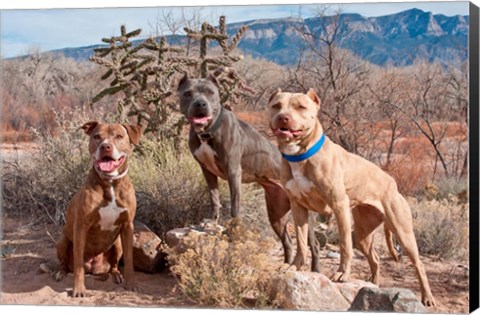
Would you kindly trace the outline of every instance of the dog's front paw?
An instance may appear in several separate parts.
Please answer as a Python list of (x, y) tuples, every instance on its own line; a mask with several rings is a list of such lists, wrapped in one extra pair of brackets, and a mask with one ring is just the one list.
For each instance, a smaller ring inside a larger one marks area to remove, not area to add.
[(121, 273), (122, 272), (116, 271), (112, 271), (111, 273), (114, 283), (118, 284), (122, 284), (124, 281), (123, 277)]
[(131, 284), (128, 282), (127, 281), (124, 285), (125, 290), (139, 293), (142, 291), (134, 284), (135, 283)]
[(86, 297), (86, 289), (84, 285), (75, 285), (73, 290), (72, 292), (72, 296), (73, 298), (82, 297)]
[(336, 272), (331, 278), (332, 281), (335, 282), (348, 282), (350, 279), (350, 275), (344, 272)]
[(54, 280), (58, 282), (59, 281), (63, 280), (65, 278), (66, 274), (66, 272), (62, 270), (58, 270), (60, 271), (53, 272), (51, 275)]
[(422, 304), (428, 307), (435, 307), (436, 305), (436, 303), (432, 295), (430, 294), (428, 294), (425, 296), (422, 295)]

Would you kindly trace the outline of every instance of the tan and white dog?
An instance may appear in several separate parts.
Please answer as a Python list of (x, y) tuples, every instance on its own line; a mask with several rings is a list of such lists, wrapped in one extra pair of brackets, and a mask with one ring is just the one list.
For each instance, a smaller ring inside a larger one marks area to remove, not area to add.
[(411, 211), (405, 199), (398, 191), (395, 180), (374, 164), (359, 156), (348, 152), (326, 137), (318, 118), (321, 101), (312, 88), (306, 93), (284, 93), (279, 89), (269, 98), (270, 127), (276, 136), (279, 148), (283, 156), (281, 180), (290, 198), (297, 237), (297, 252), (293, 264), (298, 269), (305, 264), (307, 255), (308, 210), (329, 215), (332, 211), (337, 221), (340, 240), (340, 265), (337, 272), (331, 278), (335, 281), (348, 281), (350, 277), (351, 263), (353, 252), (351, 230), (353, 222), (355, 237), (359, 248), (367, 258), (372, 271), (372, 282), (379, 283), (379, 258), (373, 247), (373, 236), (376, 229), (384, 222), (386, 232), (392, 231), (415, 267), (420, 284), (423, 305), (434, 306), (435, 302), (431, 292), (424, 267), (420, 259), (414, 234)]
[[(128, 176), (128, 158), (132, 152), (132, 143), (138, 145), (141, 135), (141, 130), (139, 126), (115, 124), (103, 124), (96, 122), (90, 122), (83, 125), (82, 129), (90, 136), (89, 149), (93, 162), (93, 166), (82, 187), (72, 198), (67, 208), (66, 221), (62, 234), (57, 243), (57, 254), (60, 264), (60, 270), (53, 275), (57, 281), (61, 280), (68, 272), (73, 270), (74, 278), (73, 297), (86, 297), (86, 291), (84, 280), (84, 273), (101, 274), (110, 273), (116, 283), (124, 283), (126, 290), (135, 290), (133, 259), (133, 235), (134, 229), (133, 222), (136, 210), (136, 201), (134, 188)], [(118, 264), (122, 255), (125, 267), (124, 271), (125, 281), (118, 268)]]

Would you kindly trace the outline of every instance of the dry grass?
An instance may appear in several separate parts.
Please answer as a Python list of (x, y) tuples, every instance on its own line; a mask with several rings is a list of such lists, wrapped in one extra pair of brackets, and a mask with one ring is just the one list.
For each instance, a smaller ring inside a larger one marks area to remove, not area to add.
[(57, 113), (56, 119), (57, 127), (60, 131), (54, 138), (49, 131), (31, 130), (39, 150), (30, 158), (2, 164), (2, 171), (3, 175), (2, 188), (3, 209), (9, 216), (28, 218), (41, 221), (51, 221), (58, 226), (63, 225), (65, 210), (69, 200), (80, 186), (90, 165), (86, 138), (83, 132), (78, 130), (80, 124), (74, 123), (81, 115), (74, 115), (68, 119)]
[[(38, 150), (31, 158), (18, 160), (11, 163), (2, 163), (2, 185), (3, 208), (5, 212), (13, 217), (22, 217), (40, 221), (52, 221), (59, 227), (64, 224), (66, 207), (73, 194), (80, 188), (91, 166), (91, 162), (88, 151), (88, 137), (79, 127), (89, 120), (93, 120), (89, 113), (77, 112), (67, 114), (57, 113), (55, 121), (55, 134), (45, 130), (32, 130)], [(169, 140), (159, 141), (149, 137), (143, 137), (139, 147), (135, 148), (133, 156), (129, 159), (130, 173), (137, 197), (137, 219), (143, 222), (161, 236), (170, 229), (196, 223), (205, 218), (211, 217), (208, 190), (199, 165), (193, 158), (186, 145), (186, 139), (175, 143)], [(263, 191), (258, 185), (242, 185), (242, 206), (241, 214), (247, 223), (270, 230), (266, 213)], [(230, 219), (230, 201), (228, 187), (225, 181), (219, 179), (222, 208), (222, 220)]]
[[(137, 219), (143, 222), (161, 236), (169, 230), (178, 227), (182, 227), (200, 222), (205, 218), (212, 218), (211, 207), (207, 186), (199, 165), (187, 148), (186, 141), (180, 144), (180, 150), (176, 150), (179, 144), (168, 141), (160, 142), (145, 138), (141, 142), (140, 151), (135, 156), (132, 162), (131, 175), (137, 195)], [(242, 184), (241, 216), (246, 222), (254, 226), (270, 229), (267, 217), (263, 190), (260, 186), (253, 184)], [(230, 199), (228, 186), (225, 180), (219, 179), (219, 191), (221, 199), (222, 209), (220, 223), (230, 219)]]
[(430, 255), (440, 259), (468, 261), (469, 237), (469, 231), (468, 227), (469, 217), (469, 204), (460, 201), (457, 196), (449, 195), (449, 198), (427, 200), (427, 199), (411, 204), (413, 217), (414, 229), (419, 250), (424, 255)]
[(204, 306), (213, 306), (223, 308), (251, 308), (253, 303), (255, 308), (271, 308), (268, 299), (268, 290), (269, 281), (275, 271), (275, 267), (270, 256), (275, 244), (271, 238), (262, 237), (260, 232), (247, 227), (233, 220), (228, 222), (226, 232), (209, 235), (190, 233), (184, 240), (186, 251), (178, 252), (174, 249), (168, 249), (168, 259), (171, 266), (171, 271), (176, 275), (180, 289), (191, 300)]

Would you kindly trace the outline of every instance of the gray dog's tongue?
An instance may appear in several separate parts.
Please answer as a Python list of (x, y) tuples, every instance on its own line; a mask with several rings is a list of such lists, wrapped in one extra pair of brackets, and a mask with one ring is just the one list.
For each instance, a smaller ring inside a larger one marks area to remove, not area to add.
[(193, 117), (191, 118), (191, 122), (197, 124), (204, 124), (208, 123), (211, 118), (211, 116), (207, 116), (209, 117)]

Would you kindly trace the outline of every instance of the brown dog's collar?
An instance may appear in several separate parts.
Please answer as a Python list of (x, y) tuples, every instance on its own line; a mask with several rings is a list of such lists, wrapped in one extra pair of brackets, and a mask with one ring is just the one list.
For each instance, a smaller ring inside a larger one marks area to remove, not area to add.
[(197, 133), (200, 139), (205, 141), (213, 138), (214, 137), (213, 134), (216, 130), (218, 130), (221, 124), (221, 118), (223, 114), (224, 110), (223, 106), (220, 106), (220, 110), (214, 122), (210, 128), (206, 131), (199, 133)]

